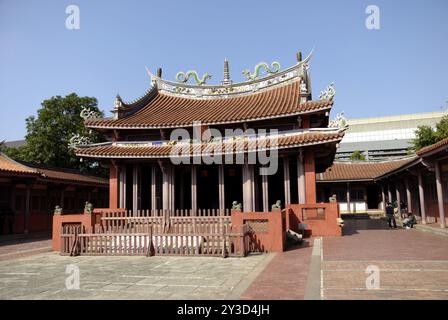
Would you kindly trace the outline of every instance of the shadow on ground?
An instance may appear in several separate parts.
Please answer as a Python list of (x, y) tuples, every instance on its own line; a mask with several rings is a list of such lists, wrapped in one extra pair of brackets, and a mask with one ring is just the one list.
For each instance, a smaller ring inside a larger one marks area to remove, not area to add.
[(386, 218), (372, 218), (365, 214), (358, 214), (360, 215), (349, 216), (351, 217), (345, 216), (344, 219), (343, 236), (348, 236), (358, 234), (358, 230), (387, 230), (389, 229)]

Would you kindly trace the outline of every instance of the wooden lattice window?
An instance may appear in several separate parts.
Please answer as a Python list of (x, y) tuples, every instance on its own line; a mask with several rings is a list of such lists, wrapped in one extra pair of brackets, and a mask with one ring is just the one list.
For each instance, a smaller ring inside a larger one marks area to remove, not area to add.
[(256, 220), (245, 220), (245, 222), (249, 227), (250, 230), (255, 233), (268, 233), (268, 220), (266, 219), (258, 219)]

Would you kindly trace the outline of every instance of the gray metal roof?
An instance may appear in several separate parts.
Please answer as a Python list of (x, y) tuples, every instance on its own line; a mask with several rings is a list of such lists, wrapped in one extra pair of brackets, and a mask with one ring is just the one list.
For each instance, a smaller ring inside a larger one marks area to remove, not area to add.
[(408, 139), (398, 139), (396, 140), (369, 141), (358, 142), (354, 142), (342, 143), (341, 142), (337, 150), (337, 154), (338, 153), (352, 152), (356, 150), (363, 151), (370, 151), (401, 150), (410, 148), (412, 145), (412, 140)]
[(370, 118), (352, 119), (348, 119), (349, 126), (347, 132), (348, 133), (355, 132), (378, 131), (383, 130), (400, 129), (417, 128), (418, 126), (427, 125), (434, 127), (436, 123), (440, 121), (443, 116), (448, 114), (445, 112), (427, 112), (423, 113), (392, 116), (384, 117)]

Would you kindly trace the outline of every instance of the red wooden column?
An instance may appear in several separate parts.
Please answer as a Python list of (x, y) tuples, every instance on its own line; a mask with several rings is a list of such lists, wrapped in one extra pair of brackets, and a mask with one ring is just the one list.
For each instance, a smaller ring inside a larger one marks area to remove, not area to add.
[(410, 186), (410, 178), (407, 178), (405, 181), (406, 194), (407, 202), (407, 208), (408, 213), (411, 213), (413, 211), (412, 208), (412, 198)]
[(419, 192), (420, 208), (420, 212), (421, 216), (422, 224), (426, 224), (426, 218), (425, 203), (424, 190), (424, 186), (422, 172), (420, 169), (418, 172), (418, 182)]
[(119, 204), (118, 202), (119, 198), (118, 193), (119, 193), (118, 172), (118, 166), (112, 161), (110, 162), (109, 171), (110, 171), (109, 176), (109, 208), (116, 209), (117, 209)]
[(305, 180), (305, 184), (306, 204), (316, 204), (316, 184), (315, 165), (314, 150), (311, 148), (306, 148), (304, 158)]
[(446, 225), (445, 218), (443, 195), (442, 177), (441, 176), (440, 163), (439, 161), (435, 161), (434, 167), (435, 165), (436, 184), (437, 196), (438, 200), (439, 218), (440, 227), (445, 229)]

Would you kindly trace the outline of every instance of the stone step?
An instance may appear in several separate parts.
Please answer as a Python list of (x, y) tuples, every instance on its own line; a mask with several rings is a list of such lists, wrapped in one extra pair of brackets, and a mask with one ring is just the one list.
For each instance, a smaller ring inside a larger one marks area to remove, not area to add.
[(426, 225), (418, 224), (413, 227), (416, 228), (416, 229), (424, 232), (428, 232), (433, 234), (441, 236), (448, 237), (448, 229), (446, 228), (437, 228), (428, 226)]

